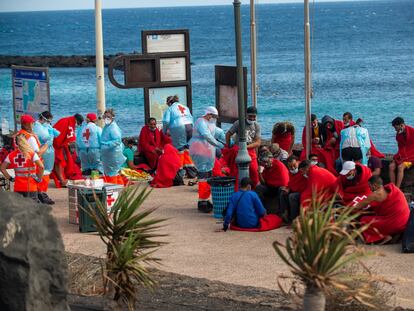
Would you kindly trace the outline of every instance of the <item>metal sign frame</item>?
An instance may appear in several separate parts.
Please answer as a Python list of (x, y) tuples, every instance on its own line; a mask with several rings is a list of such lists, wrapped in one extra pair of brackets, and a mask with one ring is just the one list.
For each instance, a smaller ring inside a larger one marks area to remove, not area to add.
[[(17, 130), (17, 124), (20, 124), (17, 119), (16, 103), (15, 84), (15, 74), (16, 70), (24, 70), (31, 71), (44, 72), (46, 75), (47, 97), (48, 103), (47, 102), (47, 107), (48, 111), (51, 111), (50, 89), (50, 81), (49, 68), (47, 67), (38, 67), (22, 66), (18, 66), (13, 65), (11, 66), (12, 84), (13, 104), (14, 124), (15, 130)], [(37, 119), (39, 115), (35, 115), (35, 119)], [(42, 112), (44, 111), (40, 111), (39, 114)], [(30, 114), (33, 115), (33, 113)]]

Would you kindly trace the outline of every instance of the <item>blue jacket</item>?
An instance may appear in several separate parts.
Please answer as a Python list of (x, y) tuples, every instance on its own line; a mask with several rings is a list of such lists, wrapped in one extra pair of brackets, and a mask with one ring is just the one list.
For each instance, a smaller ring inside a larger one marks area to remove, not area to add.
[(259, 219), (265, 215), (266, 211), (257, 194), (253, 191), (246, 191), (240, 190), (232, 195), (230, 199), (228, 204), (227, 211), (224, 221), (224, 227), (226, 228), (231, 223), (234, 213), (236, 216), (237, 227), (238, 226), (242, 228), (257, 228), (259, 224)]

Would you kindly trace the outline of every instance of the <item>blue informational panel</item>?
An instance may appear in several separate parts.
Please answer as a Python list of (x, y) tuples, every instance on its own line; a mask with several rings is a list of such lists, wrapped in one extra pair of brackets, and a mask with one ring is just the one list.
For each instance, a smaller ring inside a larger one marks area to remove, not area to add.
[(20, 124), (20, 119), (22, 115), (27, 114), (33, 116), (36, 120), (39, 114), (44, 111), (50, 111), (50, 99), (49, 76), (48, 68), (40, 67), (32, 67), (12, 66), (12, 76), (13, 98), (14, 115), (15, 123), (15, 128), (17, 128), (17, 124)]

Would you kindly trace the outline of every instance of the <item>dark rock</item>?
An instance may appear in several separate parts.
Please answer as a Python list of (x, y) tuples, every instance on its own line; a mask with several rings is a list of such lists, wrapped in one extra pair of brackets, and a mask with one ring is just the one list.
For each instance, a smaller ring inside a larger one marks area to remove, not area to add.
[(53, 311), (67, 311), (67, 267), (62, 239), (55, 221), (50, 213), (51, 209), (48, 205), (35, 204), (33, 200), (24, 198), (18, 194), (0, 190), (0, 310), (5, 311)]

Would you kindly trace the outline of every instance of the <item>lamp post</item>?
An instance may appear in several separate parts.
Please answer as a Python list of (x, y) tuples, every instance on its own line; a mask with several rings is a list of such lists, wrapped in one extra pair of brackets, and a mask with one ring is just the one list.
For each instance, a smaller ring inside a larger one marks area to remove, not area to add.
[(250, 49), (251, 57), (251, 90), (252, 106), (256, 107), (257, 105), (257, 85), (256, 81), (257, 77), (257, 61), (256, 52), (257, 48), (256, 31), (256, 21), (255, 4), (254, 0), (250, 0), (250, 41), (251, 45)]
[(243, 70), (242, 55), (242, 47), (241, 24), (241, 17), (240, 8), (241, 4), (240, 0), (234, 0), (233, 4), (234, 8), (235, 30), (236, 52), (237, 74), (238, 116), (239, 120), (238, 137), (238, 141), (239, 149), (238, 154), (236, 158), (236, 163), (238, 167), (239, 178), (239, 182), (245, 177), (249, 177), (249, 166), (251, 159), (247, 151), (245, 117), (244, 92)]
[(311, 73), (311, 60), (310, 37), (310, 32), (309, 9), (309, 0), (304, 0), (304, 47), (305, 81), (305, 114), (306, 138), (306, 146), (302, 146), (306, 149), (306, 159), (308, 159), (311, 151), (311, 141), (312, 137), (311, 130), (311, 97), (312, 92)]
[(104, 65), (103, 46), (102, 23), (102, 0), (95, 0), (95, 28), (96, 50), (96, 103), (97, 113), (99, 118), (98, 121), (100, 126), (104, 126), (103, 125), (102, 117), (105, 110), (105, 96), (104, 73)]

